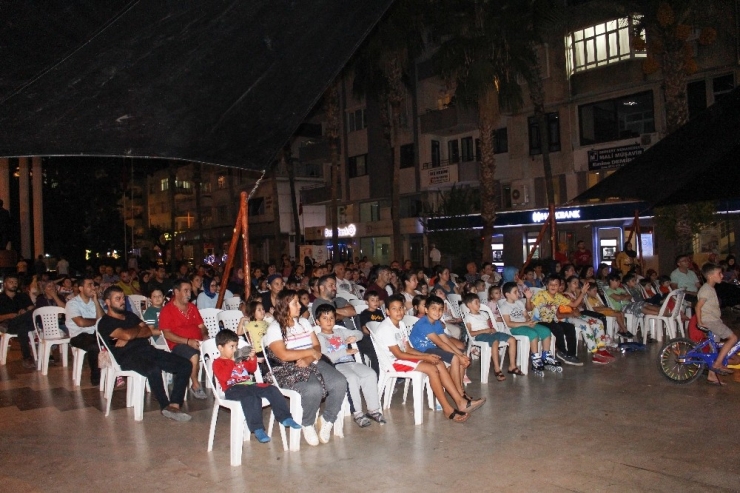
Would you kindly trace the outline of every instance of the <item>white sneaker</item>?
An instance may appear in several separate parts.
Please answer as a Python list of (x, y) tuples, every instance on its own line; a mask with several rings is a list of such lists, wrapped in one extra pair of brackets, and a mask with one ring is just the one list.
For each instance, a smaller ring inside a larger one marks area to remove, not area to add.
[(324, 420), (323, 415), (319, 419), (321, 426), (319, 434), (319, 439), (323, 444), (329, 443), (331, 437), (331, 433), (333, 425), (333, 423)]
[(316, 432), (315, 428), (312, 424), (311, 426), (304, 426), (302, 427), (304, 437), (307, 443), (312, 446), (318, 446), (319, 442), (319, 439)]

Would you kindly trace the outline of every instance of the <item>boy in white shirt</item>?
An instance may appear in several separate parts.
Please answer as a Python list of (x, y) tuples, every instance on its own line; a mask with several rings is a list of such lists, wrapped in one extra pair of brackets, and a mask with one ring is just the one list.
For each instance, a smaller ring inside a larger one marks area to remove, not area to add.
[(499, 381), (503, 381), (507, 378), (501, 370), (499, 356), (499, 343), (508, 343), (508, 348), (509, 364), (508, 373), (516, 375), (524, 375), (520, 368), (516, 367), (516, 340), (510, 335), (496, 330), (494, 321), (490, 319), (489, 312), (482, 312), (480, 309), (481, 305), (480, 300), (477, 295), (470, 293), (464, 296), (463, 301), (469, 311), (465, 316), (465, 323), (471, 337), (478, 341), (487, 342), (491, 347), (491, 357), (493, 364), (495, 378)]

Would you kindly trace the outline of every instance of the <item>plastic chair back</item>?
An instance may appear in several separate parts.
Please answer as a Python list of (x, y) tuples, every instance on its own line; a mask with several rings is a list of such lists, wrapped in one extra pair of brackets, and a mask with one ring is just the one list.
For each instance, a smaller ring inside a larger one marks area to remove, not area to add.
[(240, 321), (244, 317), (243, 313), (239, 310), (223, 310), (217, 314), (217, 319), (220, 331), (226, 329), (236, 332)]
[(220, 330), (218, 322), (218, 315), (222, 310), (215, 308), (208, 308), (206, 309), (200, 309), (199, 312), (208, 331), (209, 338), (213, 338)]
[[(66, 333), (61, 330), (59, 323), (59, 316), (65, 314), (65, 310), (66, 309), (54, 306), (52, 307), (46, 307), (38, 308), (33, 311), (33, 320), (38, 323), (36, 325), (39, 329), (39, 337), (43, 339), (64, 339), (68, 337)], [(40, 321), (40, 327), (38, 324)]]
[(237, 296), (236, 297), (232, 297), (224, 300), (223, 305), (223, 310), (239, 310), (241, 302), (241, 298)]
[(146, 297), (141, 295), (130, 295), (127, 297), (133, 313), (143, 320), (143, 314), (146, 310), (151, 304), (150, 300)]

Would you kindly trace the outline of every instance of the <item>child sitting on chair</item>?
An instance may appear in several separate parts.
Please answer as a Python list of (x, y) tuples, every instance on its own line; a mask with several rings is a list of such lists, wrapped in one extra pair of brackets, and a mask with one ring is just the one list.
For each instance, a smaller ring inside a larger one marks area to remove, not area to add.
[(624, 337), (630, 338), (631, 337), (626, 328), (625, 318), (623, 313), (611, 309), (605, 306), (598, 293), (598, 286), (590, 283), (587, 292), (587, 299), (589, 304), (594, 311), (608, 317), (615, 317), (618, 327), (618, 334)]
[[(559, 364), (553, 355), (548, 352), (551, 345), (551, 332), (548, 328), (533, 321), (529, 315), (528, 310), (534, 308), (531, 302), (532, 292), (528, 288), (525, 292), (526, 303), (521, 300), (518, 286), (513, 282), (507, 282), (502, 288), (505, 299), (499, 302), (500, 311), (505, 322), (512, 334), (528, 337), (530, 341), (531, 365), (534, 370), (541, 371), (547, 365), (558, 366)], [(539, 340), (542, 344), (542, 354), (538, 349)]]
[[(488, 291), (488, 300), (486, 304), (493, 314), (497, 322), (502, 322), (503, 320), (500, 312), (498, 303), (502, 298), (502, 294), (501, 287), (497, 286), (491, 286)], [(516, 283), (513, 283), (515, 287), (516, 287)]]
[(266, 383), (256, 383), (252, 375), (257, 367), (257, 359), (253, 348), (247, 358), (240, 362), (235, 361), (239, 337), (233, 331), (226, 329), (217, 333), (215, 340), (218, 349), (220, 353), (220, 357), (214, 360), (212, 367), (214, 376), (218, 381), (225, 394), (226, 399), (240, 401), (249, 428), (260, 443), (266, 443), (270, 441), (270, 437), (265, 433), (262, 411), (262, 398), (267, 399), (272, 407), (273, 414), (278, 422), (282, 425), (297, 429), (302, 427), (292, 419), (284, 395), (275, 387)]
[(724, 359), (738, 339), (734, 332), (722, 322), (719, 302), (715, 288), (716, 283), (722, 282), (722, 271), (716, 264), (708, 263), (702, 267), (702, 274), (707, 282), (700, 288), (697, 294), (697, 303), (695, 307), (697, 325), (709, 328), (718, 339), (725, 340), (713, 364), (709, 369), (708, 382), (713, 384), (722, 385), (717, 376), (733, 374), (732, 370), (723, 365)]
[(471, 337), (478, 341), (487, 342), (491, 348), (491, 358), (493, 363), (494, 373), (497, 381), (503, 381), (507, 378), (501, 370), (498, 351), (499, 343), (508, 343), (508, 350), (509, 362), (508, 373), (516, 375), (524, 375), (520, 368), (516, 367), (516, 353), (517, 347), (515, 338), (508, 334), (496, 330), (495, 323), (489, 316), (488, 312), (481, 312), (481, 308), (480, 299), (473, 293), (465, 295), (463, 302), (470, 312), (466, 316), (466, 325)]
[[(376, 373), (369, 367), (356, 361), (354, 355), (358, 353), (358, 349), (350, 348), (349, 345), (363, 339), (363, 331), (347, 329), (336, 325), (336, 312), (334, 307), (328, 304), (323, 304), (318, 307), (315, 313), (316, 320), (321, 330), (316, 334), (321, 346), (321, 352), (328, 358), (338, 371), (346, 377), (352, 402), (356, 410), (353, 414), (353, 418), (357, 425), (363, 428), (371, 425), (370, 418), (380, 424), (386, 423), (381, 410), (378, 394), (378, 381)], [(367, 415), (362, 412), (362, 402), (360, 398), (360, 389), (365, 399), (368, 411)]]
[[(374, 290), (369, 290), (363, 295), (368, 307), (359, 314), (361, 329), (365, 336), (370, 336), (367, 327), (367, 322), (381, 322), (386, 318), (380, 307), (381, 304), (379, 294)], [(375, 372), (379, 376), (379, 366), (376, 351), (369, 337), (365, 337), (358, 342), (357, 346), (362, 355), (368, 357), (371, 363), (371, 367)]]

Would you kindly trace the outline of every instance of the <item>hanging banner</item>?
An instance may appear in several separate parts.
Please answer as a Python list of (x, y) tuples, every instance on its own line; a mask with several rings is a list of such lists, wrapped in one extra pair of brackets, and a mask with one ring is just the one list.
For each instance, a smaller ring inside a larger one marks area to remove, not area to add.
[(630, 162), (636, 157), (642, 154), (644, 151), (643, 147), (637, 144), (632, 145), (588, 151), (588, 167), (590, 171), (595, 171), (618, 168)]

